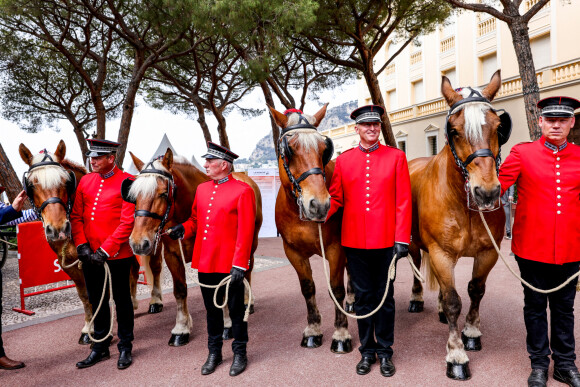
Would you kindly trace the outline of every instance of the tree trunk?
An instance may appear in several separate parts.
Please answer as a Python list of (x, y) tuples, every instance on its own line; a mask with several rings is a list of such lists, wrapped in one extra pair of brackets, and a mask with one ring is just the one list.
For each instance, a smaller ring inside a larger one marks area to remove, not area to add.
[(205, 117), (205, 112), (204, 108), (201, 103), (197, 103), (193, 102), (196, 107), (198, 112), (198, 117), (197, 121), (199, 124), (202, 130), (206, 143), (212, 140), (208, 125), (207, 125)]
[(539, 89), (529, 39), (528, 26), (518, 17), (511, 23), (508, 26), (512, 35), (512, 39), (516, 54), (522, 83), (522, 89), (524, 100), (525, 109), (530, 138), (532, 140), (537, 140), (541, 135), (541, 131), (538, 124), (539, 116), (536, 106), (539, 99)]
[[(106, 134), (106, 109), (103, 102), (101, 94), (97, 96), (93, 96), (93, 104), (95, 109), (96, 117), (96, 134), (97, 138), (104, 139)], [(83, 155), (84, 158), (84, 152)]]
[(218, 110), (214, 111), (213, 112), (213, 113), (218, 122), (217, 130), (218, 132), (220, 144), (221, 145), (231, 150), (232, 150), (230, 146), (228, 136), (226, 130), (226, 121), (222, 113)]
[[(269, 114), (271, 123), (272, 131), (273, 142), (277, 157), (279, 156), (279, 150), (277, 145), (280, 136), (280, 132), (278, 127), (274, 119), (271, 114)], [(268, 86), (266, 82), (264, 81), (260, 83), (265, 99), (266, 104), (272, 107), (275, 106), (273, 98)]]
[[(363, 73), (373, 104), (381, 106), (385, 109), (385, 114), (381, 118), (381, 130), (386, 144), (391, 146), (396, 147), (396, 142), (393, 134), (391, 125), (386, 110), (379, 83), (372, 64), (372, 58), (370, 58), (365, 65), (365, 69)], [(364, 59), (363, 51), (359, 49), (361, 55)]]
[(0, 144), (0, 185), (6, 188), (6, 193), (10, 202), (12, 202), (20, 192), (22, 189), (22, 185), (19, 179), (14, 170), (10, 161), (5, 153), (1, 143)]

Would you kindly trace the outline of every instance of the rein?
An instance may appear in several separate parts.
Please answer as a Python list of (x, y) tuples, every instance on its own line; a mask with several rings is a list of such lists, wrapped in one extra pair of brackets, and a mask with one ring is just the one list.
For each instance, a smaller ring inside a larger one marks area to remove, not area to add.
[[(526, 281), (514, 271), (505, 258), (501, 252), (497, 244), (481, 211), (479, 213), (484, 226), (498, 254), (506, 266), (515, 278), (519, 280), (522, 284), (526, 286), (530, 289), (539, 293), (546, 294), (552, 293), (562, 289), (563, 288), (576, 278), (580, 276), (580, 271), (570, 277), (564, 282), (560, 285), (554, 288), (546, 290), (540, 289), (535, 287)], [(576, 290), (580, 292), (580, 282), (578, 282), (576, 286)]]

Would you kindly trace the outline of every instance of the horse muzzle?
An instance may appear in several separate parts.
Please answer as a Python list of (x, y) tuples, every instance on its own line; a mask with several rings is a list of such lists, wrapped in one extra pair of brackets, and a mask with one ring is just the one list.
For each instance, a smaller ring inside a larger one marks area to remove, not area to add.
[(47, 223), (44, 228), (46, 237), (48, 241), (55, 242), (66, 240), (71, 238), (72, 233), (71, 226), (70, 222), (67, 220), (62, 227), (56, 227)]
[(501, 187), (499, 184), (490, 190), (486, 189), (479, 186), (474, 187), (473, 191), (473, 195), (476, 202), (480, 210), (490, 210), (496, 207), (498, 200), (499, 202), (500, 196)]
[(129, 243), (129, 244), (133, 251), (136, 255), (151, 255), (153, 252), (154, 243), (148, 238), (143, 238), (138, 242), (137, 243), (134, 239), (130, 238)]
[(306, 220), (318, 222), (325, 222), (328, 212), (330, 208), (330, 198), (324, 201), (321, 201), (315, 198), (311, 198), (310, 200), (303, 200), (303, 215)]

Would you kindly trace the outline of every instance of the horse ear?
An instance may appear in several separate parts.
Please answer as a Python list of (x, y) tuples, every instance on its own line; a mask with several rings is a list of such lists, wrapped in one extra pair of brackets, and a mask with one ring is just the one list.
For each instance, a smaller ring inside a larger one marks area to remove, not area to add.
[(162, 164), (167, 170), (171, 170), (173, 163), (173, 153), (171, 149), (169, 148), (167, 148), (167, 150), (163, 158)]
[(442, 78), (441, 91), (449, 106), (453, 106), (454, 104), (462, 99), (462, 96), (454, 90), (449, 80), (446, 76), (443, 75)]
[(322, 120), (325, 116), (327, 109), (328, 103), (326, 103), (320, 110), (313, 115), (313, 116), (316, 120), (313, 124), (313, 126), (318, 127)]
[(501, 86), (501, 70), (498, 69), (493, 75), (491, 78), (490, 82), (487, 87), (482, 90), (482, 95), (488, 99), (490, 101), (492, 101), (499, 90)]
[(271, 106), (267, 105), (270, 111), (270, 112), (276, 123), (279, 127), (284, 128), (287, 126), (288, 121), (288, 117), (284, 115), (285, 114), (279, 112)]
[(55, 152), (54, 153), (55, 157), (60, 161), (61, 161), (65, 158), (66, 152), (66, 146), (63, 140), (61, 139), (59, 142), (59, 143)]
[(129, 152), (134, 164), (138, 171), (141, 171), (144, 165), (144, 163), (130, 151)]
[(22, 143), (21, 143), (19, 147), (19, 153), (22, 159), (26, 164), (30, 166), (32, 163), (33, 156), (28, 148)]

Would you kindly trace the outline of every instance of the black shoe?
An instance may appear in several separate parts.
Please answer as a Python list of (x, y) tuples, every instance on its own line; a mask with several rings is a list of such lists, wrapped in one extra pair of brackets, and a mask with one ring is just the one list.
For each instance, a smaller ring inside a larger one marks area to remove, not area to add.
[(125, 369), (129, 367), (132, 363), (132, 358), (131, 351), (129, 350), (122, 350), (119, 355), (119, 358), (117, 364), (117, 368), (120, 369)]
[(247, 365), (247, 356), (245, 355), (238, 354), (234, 354), (234, 359), (229, 372), (230, 376), (236, 376), (242, 373), (246, 369)]
[(380, 361), (380, 371), (382, 376), (389, 377), (393, 376), (395, 374), (396, 370), (391, 358), (381, 358)]
[(554, 379), (558, 381), (569, 385), (573, 387), (580, 387), (580, 373), (576, 370), (562, 370), (554, 369), (554, 373), (553, 375)]
[(105, 350), (100, 352), (99, 352), (92, 350), (88, 357), (85, 359), (76, 363), (76, 367), (80, 369), (90, 367), (101, 361), (105, 360), (110, 358), (110, 354), (108, 349)]
[(506, 233), (506, 239), (511, 240), (512, 238), (512, 236), (511, 231), (510, 233)]
[(528, 379), (528, 387), (546, 387), (547, 383), (548, 375), (548, 371), (543, 369), (532, 369), (531, 373)]
[(201, 369), (201, 374), (204, 375), (208, 375), (214, 372), (218, 365), (222, 364), (222, 356), (223, 355), (219, 354), (210, 353), (206, 361), (203, 365)]
[(371, 368), (371, 364), (373, 364), (377, 361), (375, 357), (363, 356), (359, 362), (356, 366), (356, 373), (359, 375), (364, 375), (369, 373)]

